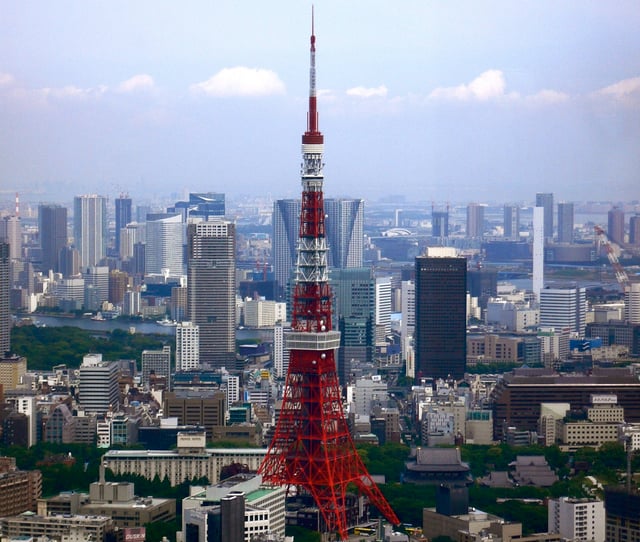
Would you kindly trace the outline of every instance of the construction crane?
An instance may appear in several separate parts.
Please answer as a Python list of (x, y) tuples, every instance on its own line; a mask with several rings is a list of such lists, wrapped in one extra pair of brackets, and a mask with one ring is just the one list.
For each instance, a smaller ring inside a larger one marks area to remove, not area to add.
[(620, 263), (613, 244), (610, 240), (604, 229), (595, 224), (594, 229), (601, 245), (604, 246), (607, 253), (607, 257), (614, 270), (615, 276), (618, 283), (621, 286), (623, 293), (630, 284), (630, 280), (626, 272)]

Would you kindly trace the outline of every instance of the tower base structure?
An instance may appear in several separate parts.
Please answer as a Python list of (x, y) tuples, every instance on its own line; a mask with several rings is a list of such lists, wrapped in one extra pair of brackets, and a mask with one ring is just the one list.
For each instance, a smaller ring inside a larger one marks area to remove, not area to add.
[(366, 469), (354, 446), (343, 411), (340, 388), (335, 365), (335, 349), (339, 345), (340, 333), (335, 330), (323, 333), (292, 333), (287, 342), (291, 350), (290, 361), (281, 410), (273, 440), (260, 470), (265, 482), (280, 485), (294, 486), (311, 494), (321, 513), (328, 532), (337, 532), (343, 541), (348, 538), (347, 497), (349, 489), (354, 488), (368, 497), (369, 501), (393, 524), (399, 524), (398, 519)]

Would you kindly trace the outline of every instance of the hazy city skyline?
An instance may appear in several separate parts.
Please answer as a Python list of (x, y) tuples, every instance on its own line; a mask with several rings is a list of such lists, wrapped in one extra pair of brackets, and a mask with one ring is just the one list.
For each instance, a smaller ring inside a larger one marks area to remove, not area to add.
[[(401, 2), (316, 2), (316, 21), (320, 127), (326, 136), (326, 195), (374, 198), (391, 193), (412, 195), (421, 200), (532, 200), (536, 192), (552, 192), (561, 200), (630, 200), (639, 197), (640, 145), (640, 35), (640, 10), (634, 2), (583, 3), (579, 2)], [(20, 2), (0, 1), (3, 16), (0, 22), (0, 179), (2, 200), (17, 190), (27, 200), (70, 200), (74, 195), (94, 192), (109, 196), (125, 190), (135, 199), (150, 195), (202, 191), (296, 197), (299, 191), (300, 135), (305, 126), (310, 2), (191, 2), (184, 6), (161, 2)]]

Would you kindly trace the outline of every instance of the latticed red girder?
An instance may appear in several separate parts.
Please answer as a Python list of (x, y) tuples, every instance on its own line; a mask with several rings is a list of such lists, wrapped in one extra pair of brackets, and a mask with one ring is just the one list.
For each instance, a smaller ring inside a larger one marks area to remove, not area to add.
[(335, 368), (334, 350), (318, 351), (292, 350), (282, 407), (275, 434), (260, 470), (265, 481), (279, 485), (289, 485), (301, 487), (312, 495), (322, 515), (329, 532), (336, 532), (346, 541), (348, 527), (346, 509), (346, 498), (349, 486), (353, 486), (366, 495), (374, 506), (393, 524), (398, 524), (399, 520), (368, 473), (354, 446), (343, 412), (339, 384)]

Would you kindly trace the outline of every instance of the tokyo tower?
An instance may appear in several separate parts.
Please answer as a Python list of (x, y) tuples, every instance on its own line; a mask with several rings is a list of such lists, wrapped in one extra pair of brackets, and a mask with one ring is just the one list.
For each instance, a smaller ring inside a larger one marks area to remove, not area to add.
[(310, 54), (310, 85), (307, 129), (302, 138), (302, 195), (292, 312), (292, 330), (287, 339), (290, 357), (281, 410), (273, 439), (259, 471), (265, 482), (295, 487), (311, 495), (320, 511), (328, 532), (335, 532), (345, 541), (348, 536), (346, 505), (348, 489), (357, 488), (392, 524), (398, 524), (399, 520), (368, 473), (354, 446), (343, 411), (335, 358), (335, 353), (340, 343), (340, 332), (332, 330), (331, 291), (328, 280), (323, 193), (323, 136), (318, 127), (315, 58), (315, 34), (312, 14), (312, 26)]

